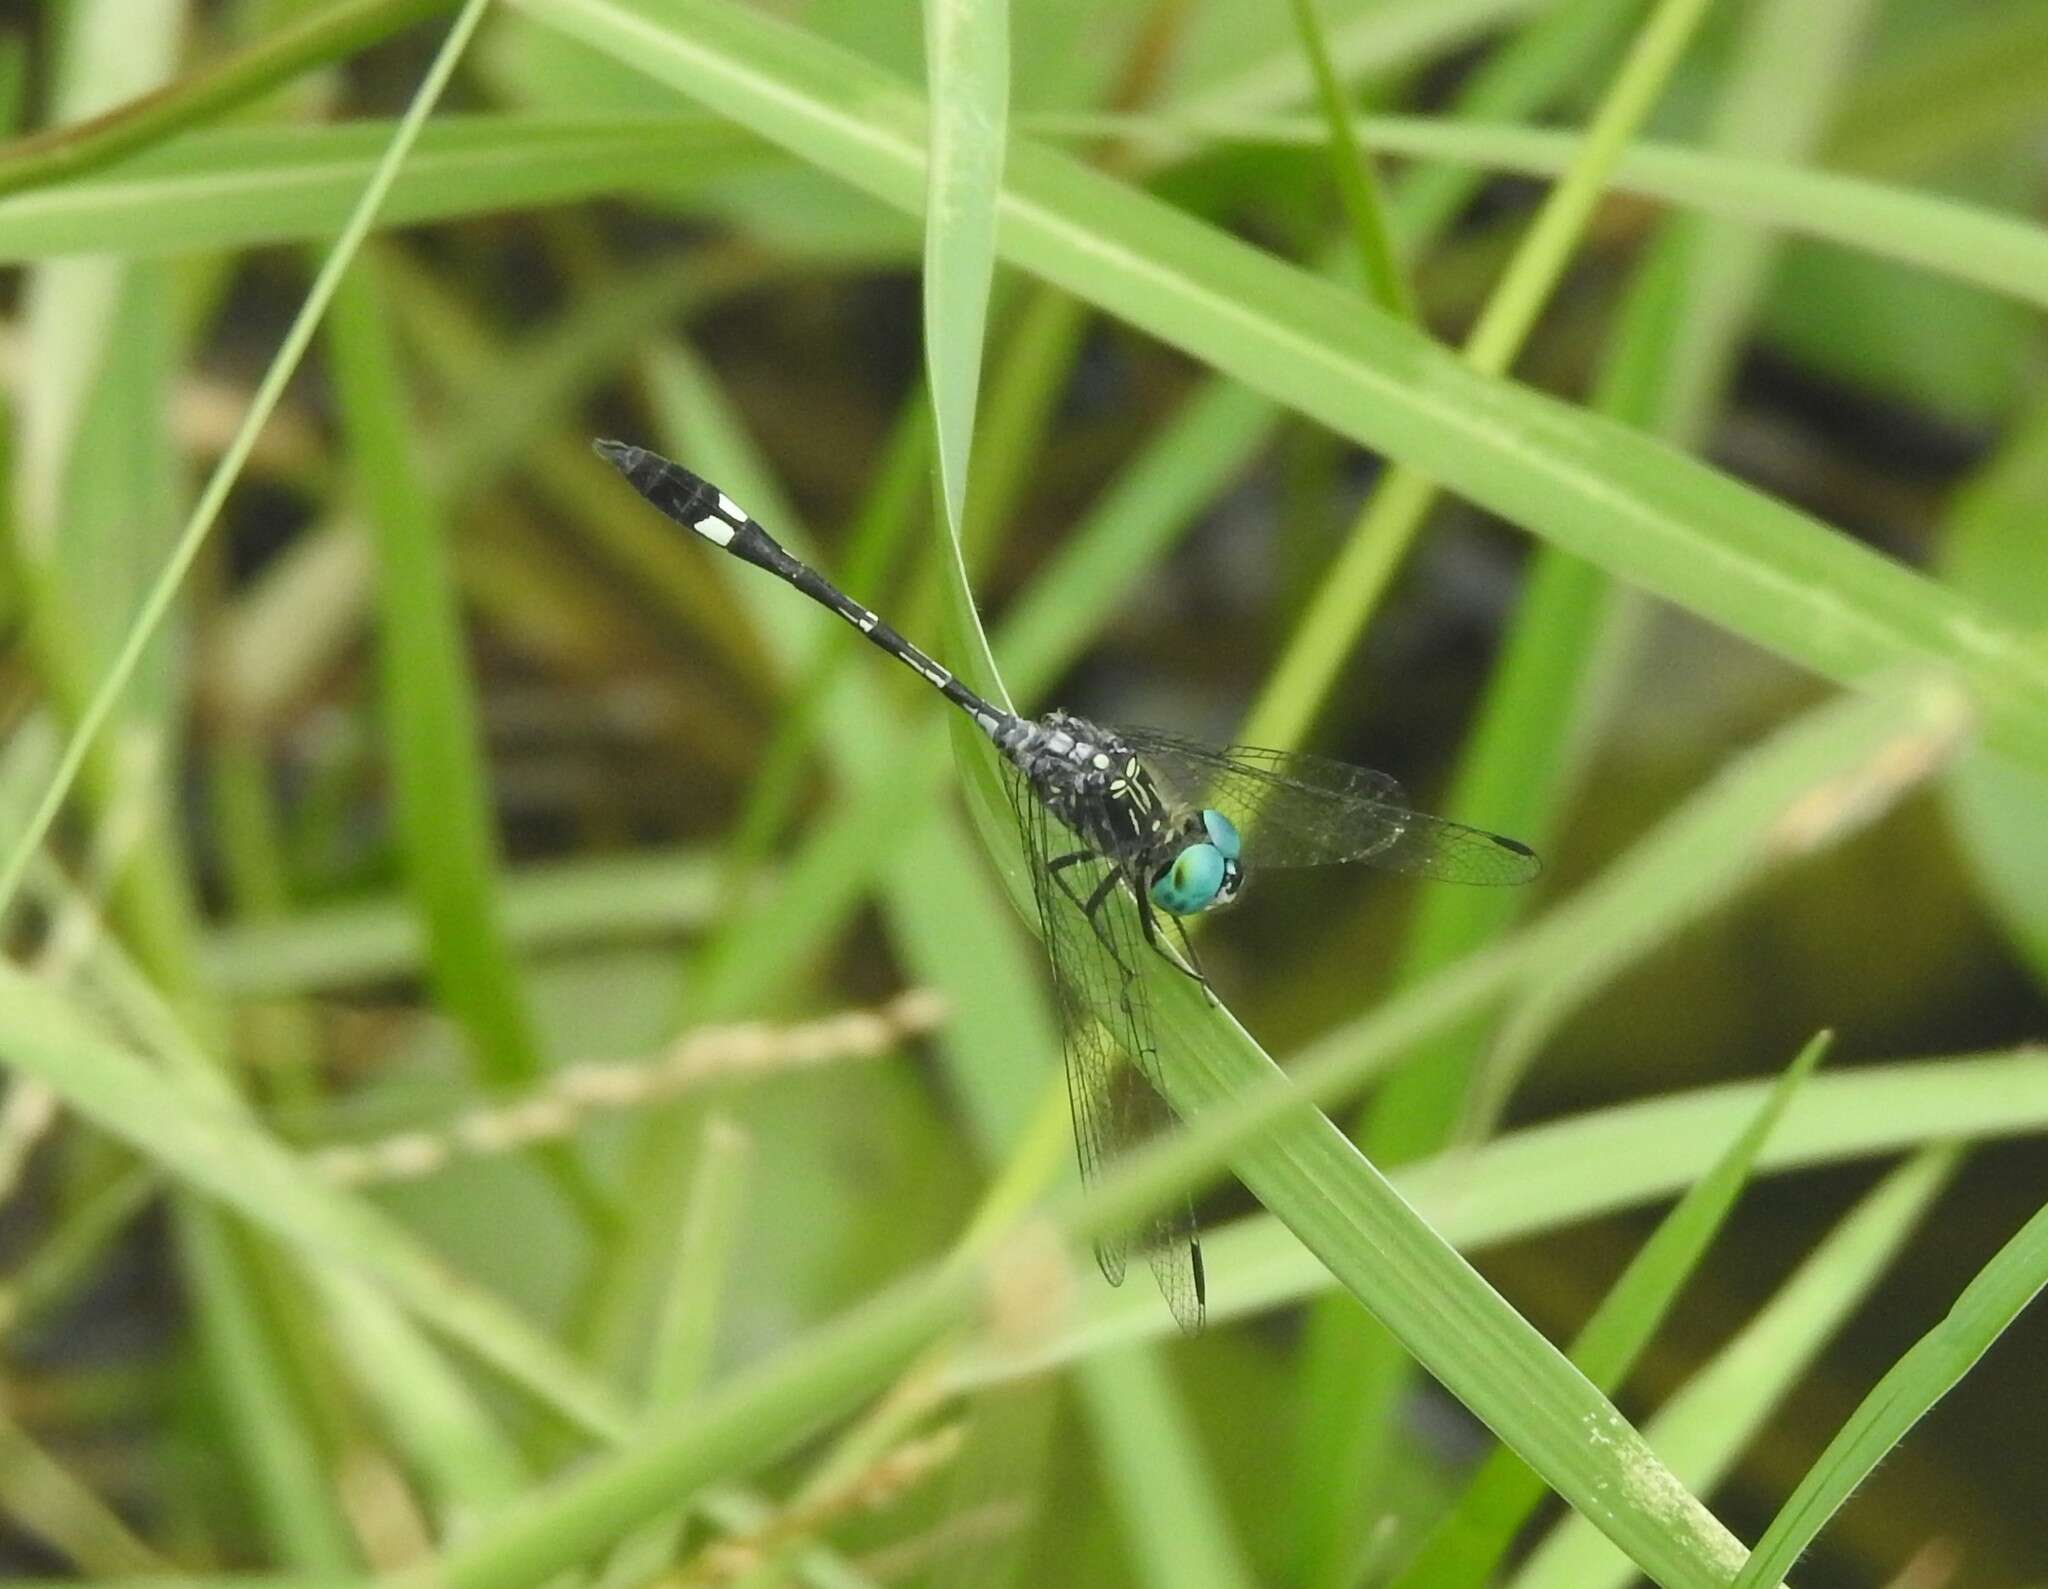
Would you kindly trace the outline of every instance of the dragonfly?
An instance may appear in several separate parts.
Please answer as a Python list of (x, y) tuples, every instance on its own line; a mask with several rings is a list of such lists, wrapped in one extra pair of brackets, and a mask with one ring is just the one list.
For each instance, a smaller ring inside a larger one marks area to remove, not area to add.
[[(993, 705), (779, 543), (728, 495), (676, 462), (639, 446), (599, 439), (594, 446), (654, 508), (712, 545), (785, 581), (904, 664), (971, 718), (999, 754), (1056, 994), (1077, 1156), (1084, 1185), (1097, 1182), (1120, 1156), (1171, 1127), (1154, 1009), (1140, 965), (1153, 954), (1208, 989), (1184, 922), (1236, 900), (1250, 871), (1351, 863), (1440, 881), (1493, 886), (1526, 884), (1541, 870), (1536, 853), (1516, 840), (1414, 810), (1391, 775), (1316, 756), (1242, 745), (1218, 747), (1145, 728), (1105, 726), (1061, 710), (1031, 719)], [(1106, 1280), (1120, 1285), (1135, 1240), (1182, 1330), (1199, 1334), (1207, 1305), (1207, 1284), (1192, 1201), (1182, 1198), (1137, 1230), (1098, 1239), (1094, 1252)]]

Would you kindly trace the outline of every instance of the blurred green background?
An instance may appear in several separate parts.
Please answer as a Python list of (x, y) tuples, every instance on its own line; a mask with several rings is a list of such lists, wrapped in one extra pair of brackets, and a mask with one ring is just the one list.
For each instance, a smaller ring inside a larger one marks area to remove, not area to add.
[[(1027, 1201), (1071, 1173), (1042, 962), (931, 745), (944, 706), (791, 594), (673, 535), (587, 452), (595, 432), (681, 456), (929, 651), (973, 677), (934, 480), (916, 220), (572, 33), (604, 7), (554, 0), (488, 14), (333, 308), (101, 733), (9, 923), (18, 962), (196, 1096), (220, 1085), (315, 1178), (340, 1179), (529, 1320), (635, 1411), (708, 1393), (960, 1240), (992, 1185)], [(960, 554), (1017, 703), (1228, 741), (1247, 720), (1400, 778), (1421, 804), (1530, 839), (1548, 864), (1530, 897), (1474, 900), (1354, 872), (1260, 879), (1201, 943), (1221, 998), (1282, 1063), (1482, 944), (1605, 889), (1504, 1000), (1403, 1045), (1395, 1082), (1330, 1108), (1383, 1166), (1437, 1156), (1433, 1217), (1487, 1138), (1780, 1071), (1818, 1029), (1836, 1032), (1826, 1071), (2024, 1048), (2042, 1032), (2048, 894), (2041, 774), (1973, 736), (2006, 702), (1995, 667), (1806, 752), (1780, 738), (1830, 719), (1861, 591), (1761, 541), (1738, 556), (1800, 598), (1730, 625), (1710, 571), (1652, 547), (1659, 600), (1457, 494), (1418, 499), (1315, 685), (1279, 685), (1361, 511), (1385, 513), (1386, 461), (1079, 298), (1005, 263), (995, 276)], [(1511, 368), (1516, 380), (1648, 432), (1942, 585), (2016, 636), (2047, 621), (2048, 8), (2032, 0), (1716, 0), (1659, 76), (1611, 188), (1569, 232)], [(9, 542), (1, 802), (12, 849), (446, 28), (450, 7), (301, 0), (50, 0), (0, 17), (0, 102), (26, 136), (170, 91), (163, 125), (129, 114), (136, 149), (45, 137), (0, 149)], [(32, 1066), (0, 1030), (17, 1075), (0, 1106), (0, 1563), (24, 1578), (283, 1573), (329, 1583), (429, 1560), (583, 1461), (580, 1438), (501, 1379), (436, 1357), (386, 1308), (190, 1192), (191, 1169)], [(923, 1407), (852, 1484), (833, 1403), (693, 1524), (585, 1559), (605, 1582), (1388, 1583), (1456, 1502), (1489, 1437), (1320, 1278), (1255, 1282), (1211, 1242), (1212, 1328), (1183, 1342), (1142, 1276), (1112, 1298), (1082, 1252), (1048, 1306), (1103, 1328), (1018, 1385)], [(1453, 347), (1496, 311), (1545, 196), (1587, 126), (1667, 7), (1605, 0), (1031, 2), (1009, 17), (1010, 128), (1358, 295), (1359, 194), (1330, 142), (1303, 33), (1328, 51), (1417, 322)], [(1846, 1416), (2042, 1203), (2039, 1070), (1972, 1091), (1968, 1152), (1862, 1267), (1801, 1278), (1923, 1127), (1862, 1092), (1826, 1093), (1885, 1145), (1758, 1175), (1617, 1394), (1639, 1423), (1719, 1370), (1680, 1478), (1753, 1542)], [(2048, 1582), (2048, 1336), (2026, 1313), (1857, 1492), (1798, 1571), (1802, 1586)], [(1470, 1253), (1515, 1310), (1568, 1342), (1670, 1205), (1592, 1159), (1581, 1209)], [(780, 59), (697, 22), (753, 9), (921, 86), (925, 18), (908, 2), (689, 3), (665, 25), (772, 82)], [(1631, 1582), (1620, 1556), (1557, 1534), (1550, 1500), (1494, 1582)], [(682, 1034), (880, 1007), (893, 1025), (699, 1047), (687, 1087), (648, 1078)], [(1777, 781), (1710, 844), (1670, 826), (1774, 755)], [(1965, 620), (1896, 598), (1934, 675)], [(1214, 1179), (1198, 1195), (1205, 1227), (1249, 1232), (1255, 1200)], [(1669, 885), (1627, 859), (1677, 831)], [(1578, 443), (1529, 428), (1517, 444), (1562, 458)]]

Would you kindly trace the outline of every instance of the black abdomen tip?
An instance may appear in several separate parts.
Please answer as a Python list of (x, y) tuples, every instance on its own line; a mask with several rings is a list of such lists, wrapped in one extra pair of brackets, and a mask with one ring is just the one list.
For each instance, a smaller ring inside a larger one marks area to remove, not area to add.
[(642, 447), (599, 437), (593, 440), (593, 450), (616, 468), (643, 497), (674, 521), (695, 529), (697, 518), (717, 503), (718, 493), (707, 481), (658, 454)]

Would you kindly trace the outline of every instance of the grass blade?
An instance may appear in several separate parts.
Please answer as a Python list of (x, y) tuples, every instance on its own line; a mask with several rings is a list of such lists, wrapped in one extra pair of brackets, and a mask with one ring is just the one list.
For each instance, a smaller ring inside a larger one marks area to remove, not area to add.
[(141, 96), (83, 123), (60, 126), (0, 147), (0, 195), (65, 179), (128, 155), (243, 104), (309, 67), (341, 59), (439, 11), (452, 8), (454, 0), (344, 0), (306, 17), (167, 89)]
[(1761, 1589), (1787, 1571), (1849, 1496), (1990, 1347), (2048, 1282), (2048, 1207), (2031, 1218), (1969, 1283), (1945, 1318), (1900, 1358), (1859, 1406), (1772, 1521), (1731, 1589)]
[[(496, 895), (496, 841), (446, 536), (414, 464), (408, 430), (409, 401), (390, 345), (385, 300), (360, 270), (335, 294), (331, 327), (341, 410), (376, 541), (381, 695), (394, 777), (400, 843), (425, 926), (427, 955), (437, 993), (470, 1040), (480, 1070), (495, 1088), (531, 1086), (546, 1070), (520, 970), (512, 957)], [(601, 1215), (602, 1198), (560, 1145), (543, 1150), (541, 1160), (587, 1217)]]
[(1358, 129), (1346, 87), (1337, 77), (1315, 0), (1291, 0), (1304, 54), (1310, 63), (1328, 137), (1332, 174), (1350, 226), (1368, 297), (1386, 311), (1412, 323), (1418, 319), (1412, 293), (1400, 263), (1376, 170)]
[(234, 438), (214, 470), (164, 570), (152, 586), (121, 647), (72, 730), (49, 787), (0, 868), (0, 915), (11, 905), (31, 856), (41, 845), (78, 774), (91, 745), (113, 711), (176, 596), (256, 438), (276, 406), (347, 267), (373, 223), (394, 178), (486, 9), (487, 0), (468, 0), (436, 56), (342, 234), (329, 253), (314, 284), (263, 379)]
[[(1823, 1032), (1805, 1047), (1767, 1094), (1761, 1107), (1705, 1175), (1692, 1185), (1636, 1255), (1575, 1339), (1569, 1355), (1594, 1383), (1611, 1394), (1619, 1387), (1699, 1264), (1751, 1176), (1758, 1157), (1795, 1096), (1825, 1054), (1832, 1036)], [(1540, 1480), (1510, 1451), (1501, 1448), (1489, 1457), (1444, 1521), (1392, 1584), (1390, 1589), (1476, 1589), (1485, 1583), (1544, 1494)]]
[[(1565, 179), (1548, 195), (1467, 339), (1460, 356), (1477, 373), (1498, 377), (1511, 366), (1580, 242), (1622, 149), (1649, 114), (1706, 13), (1708, 0), (1659, 0), (1608, 87)], [(1381, 481), (1335, 557), (1248, 713), (1241, 737), (1248, 743), (1298, 747), (1438, 496), (1438, 486), (1427, 474), (1403, 462)], [(1316, 1582), (1331, 1582), (1341, 1568), (1326, 1557)]]
[(1007, 133), (1009, 88), (1008, 0), (924, 0), (930, 117), (923, 288), (927, 372), (936, 432), (942, 500), (956, 542), (966, 511), (968, 470), (995, 253), (995, 230)]
[[(1839, 1326), (1868, 1296), (1953, 1173), (1958, 1154), (1951, 1145), (1927, 1147), (1887, 1177), (1845, 1216), (1754, 1319), (1660, 1411), (1649, 1427), (1653, 1440), (1691, 1484), (1709, 1491)], [(1573, 1519), (1567, 1519), (1542, 1543), (1512, 1580), (1513, 1589), (1623, 1589), (1633, 1575), (1607, 1544)]]
[[(2021, 636), (1924, 578), (1638, 433), (1466, 368), (1453, 357), (1318, 280), (1051, 151), (1017, 140), (1010, 152), (1001, 237), (1004, 255), (1360, 443), (1388, 453), (1606, 569), (1830, 678), (1859, 685), (1886, 665), (1912, 657), (1951, 666), (1971, 685), (1990, 741), (2016, 758), (2048, 769), (2048, 665)], [(792, 29), (719, 1), (518, 0), (525, 10), (691, 94), (891, 205), (912, 212), (921, 203), (923, 162), (918, 103), (883, 74)]]

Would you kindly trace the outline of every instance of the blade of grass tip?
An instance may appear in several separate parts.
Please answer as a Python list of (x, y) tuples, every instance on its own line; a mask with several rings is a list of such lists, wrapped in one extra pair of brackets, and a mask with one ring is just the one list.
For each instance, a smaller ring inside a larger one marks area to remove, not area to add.
[(370, 229), (398, 171), (489, 5), (489, 0), (467, 0), (394, 133), (390, 143), (259, 386), (241, 425), (213, 471), (164, 569), (149, 591), (122, 645), (77, 721), (47, 791), (0, 868), (0, 918), (12, 905), (30, 856), (40, 847), (78, 775), (88, 751), (124, 692), (149, 644), (163, 622), (257, 436), (276, 407), (348, 265)]
[[(1762, 1309), (1647, 1425), (1646, 1432), (1673, 1471), (1698, 1494), (1714, 1490), (1744, 1448), (1809, 1368), (1826, 1343), (1878, 1284), (1954, 1172), (1959, 1152), (1951, 1145), (1939, 1144), (1922, 1150), (1882, 1180), (1831, 1231)], [(1553, 1529), (1510, 1581), (1513, 1589), (1624, 1589), (1633, 1579), (1633, 1567), (1577, 1518), (1567, 1518)]]
[[(1796, 1093), (1820, 1063), (1833, 1039), (1824, 1031), (1807, 1044), (1766, 1095), (1762, 1104), (1710, 1169), (1690, 1187), (1635, 1256), (1576, 1337), (1568, 1356), (1603, 1390), (1613, 1395), (1673, 1306), (1750, 1179), (1758, 1157)], [(1546, 1492), (1541, 1480), (1511, 1451), (1501, 1447), (1487, 1458), (1460, 1498), (1388, 1589), (1480, 1589), (1489, 1579)]]
[(1327, 131), (1332, 173), (1349, 225), (1368, 297), (1390, 313), (1412, 323), (1418, 318), (1413, 295), (1400, 261), (1374, 163), (1360, 133), (1346, 87), (1336, 74), (1315, 0), (1291, 0), (1304, 52), (1310, 63)]
[(926, 360), (936, 433), (941, 491), (947, 520), (957, 545), (966, 508), (968, 468), (995, 256), (996, 217), (1007, 137), (1009, 78), (1008, 0), (924, 0), (925, 38), (930, 96), (923, 290)]
[[(400, 846), (425, 925), (427, 957), (437, 995), (465, 1033), (481, 1073), (494, 1088), (531, 1087), (547, 1070), (521, 971), (507, 942), (496, 890), (497, 846), (447, 537), (415, 467), (409, 436), (410, 399), (397, 367), (384, 296), (361, 269), (349, 276), (333, 298), (330, 331), (337, 396), (376, 551), (377, 641), (382, 717), (394, 781)], [(554, 1142), (535, 1156), (586, 1223), (608, 1223), (606, 1199), (573, 1147)]]
[(0, 195), (77, 176), (219, 116), (313, 66), (343, 59), (453, 5), (455, 0), (343, 0), (285, 26), (169, 86), (85, 121), (54, 128), (0, 147)]
[(1920, 1339), (1883, 1376), (1810, 1469), (1765, 1532), (1730, 1589), (1762, 1589), (1787, 1572), (1853, 1492), (1904, 1439), (1912, 1427), (1958, 1382), (2048, 1283), (2048, 1207), (2032, 1217), (1971, 1280), (1942, 1321)]
[[(1658, 0), (1602, 99), (1571, 169), (1547, 197), (1465, 343), (1461, 356), (1471, 368), (1487, 376), (1501, 376), (1512, 363), (1565, 270), (1627, 144), (1650, 112), (1708, 9), (1710, 0)], [(1301, 743), (1437, 496), (1438, 484), (1416, 469), (1397, 465), (1380, 483), (1330, 568), (1248, 714), (1242, 736), (1247, 742), (1288, 747)]]

